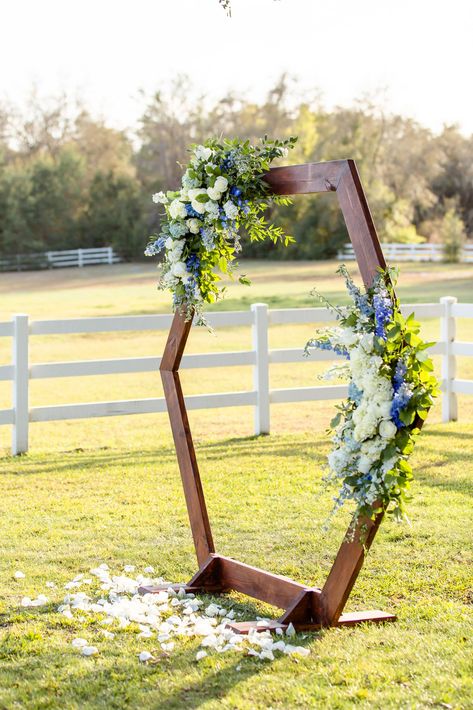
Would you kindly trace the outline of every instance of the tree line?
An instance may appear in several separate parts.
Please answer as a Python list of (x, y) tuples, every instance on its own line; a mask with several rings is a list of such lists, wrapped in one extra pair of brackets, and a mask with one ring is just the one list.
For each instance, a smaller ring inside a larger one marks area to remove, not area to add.
[[(152, 193), (177, 187), (190, 143), (201, 142), (212, 135), (258, 139), (265, 134), (276, 137), (299, 136), (296, 147), (289, 157), (292, 164), (347, 158), (356, 159), (381, 239), (385, 241), (410, 242), (432, 241), (444, 243), (446, 258), (455, 260), (465, 239), (473, 235), (473, 136), (465, 137), (456, 126), (447, 126), (437, 135), (408, 117), (385, 115), (373, 101), (363, 100), (348, 108), (326, 109), (320, 100), (298, 95), (284, 75), (259, 104), (232, 92), (211, 104), (205, 97), (195, 97), (188, 77), (178, 77), (169, 88), (151, 95), (135, 130), (120, 131), (95, 118), (80, 104), (72, 106), (64, 95), (45, 102), (33, 92), (23, 112), (5, 103), (0, 104), (0, 256), (84, 247), (112, 246), (126, 258), (141, 257), (149, 235), (159, 230), (159, 214), (151, 200)], [(334, 194), (319, 196), (298, 196), (291, 207), (277, 207), (273, 216), (297, 241), (286, 249), (267, 243), (246, 244), (245, 255), (257, 257), (312, 259), (331, 257), (348, 238)]]

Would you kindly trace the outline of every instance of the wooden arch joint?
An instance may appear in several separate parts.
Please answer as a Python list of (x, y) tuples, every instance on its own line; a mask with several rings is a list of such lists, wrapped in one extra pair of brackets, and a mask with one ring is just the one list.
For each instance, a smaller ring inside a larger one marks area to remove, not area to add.
[[(197, 572), (186, 585), (171, 585), (176, 589), (182, 587), (193, 592), (213, 593), (235, 590), (285, 610), (281, 618), (266, 625), (255, 622), (235, 622), (230, 625), (241, 634), (253, 630), (284, 628), (291, 622), (296, 628), (316, 630), (328, 626), (352, 625), (366, 621), (382, 622), (395, 620), (396, 616), (378, 610), (343, 614), (343, 610), (363, 564), (365, 553), (373, 541), (382, 519), (382, 514), (375, 520), (359, 520), (354, 531), (351, 527), (340, 547), (323, 588), (305, 586), (292, 580), (215, 553), (213, 539), (178, 370), (192, 324), (192, 319), (186, 319), (184, 314), (176, 311), (161, 361), (160, 370), (199, 568)], [(336, 192), (364, 283), (369, 287), (379, 267), (386, 268), (382, 251), (354, 160), (340, 160), (328, 162), (273, 168), (264, 177), (273, 194), (288, 195)], [(140, 593), (157, 593), (169, 586), (141, 587)]]

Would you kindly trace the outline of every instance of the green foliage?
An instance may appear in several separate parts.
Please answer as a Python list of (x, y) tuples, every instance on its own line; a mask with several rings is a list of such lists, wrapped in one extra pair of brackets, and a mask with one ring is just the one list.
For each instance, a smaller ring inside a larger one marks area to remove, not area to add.
[[(436, 237), (453, 200), (467, 237), (473, 234), (473, 139), (464, 137), (455, 127), (447, 127), (438, 137), (408, 118), (384, 115), (373, 102), (359, 102), (349, 108), (325, 109), (317, 99), (305, 98), (302, 102), (293, 90), (287, 77), (283, 75), (260, 104), (231, 92), (210, 106), (185, 76), (178, 76), (168, 87), (163, 86), (149, 99), (133, 143), (128, 136), (94, 119), (81, 108), (77, 111), (60, 97), (51, 103), (34, 95), (25, 115), (0, 105), (0, 255), (89, 244), (82, 228), (84, 211), (90, 210), (92, 185), (96, 174), (113, 174), (114, 182), (125, 175), (130, 182), (130, 192), (139, 192), (142, 215), (139, 220), (143, 235), (160, 229), (161, 217), (148, 202), (149, 195), (162, 189), (178, 186), (189, 143), (202, 143), (211, 136), (240, 136), (254, 144), (264, 135), (300, 136), (292, 160), (295, 164), (353, 157), (357, 163), (380, 238), (385, 241), (415, 242)], [(276, 204), (260, 215), (296, 238), (286, 249), (281, 241), (248, 239), (245, 256), (278, 259), (319, 259), (333, 257), (348, 237), (335, 195), (298, 196), (292, 205)], [(136, 257), (143, 253), (133, 231), (128, 242), (125, 237), (131, 221), (135, 221), (135, 199), (129, 199), (126, 211), (122, 200), (118, 213), (124, 222), (118, 227), (116, 248)], [(95, 241), (104, 220), (101, 215), (96, 226), (89, 222)], [(448, 258), (456, 258), (458, 247), (448, 247)], [(109, 228), (101, 245), (111, 243)], [(44, 186), (36, 184), (44, 178)]]
[[(472, 424), (431, 425), (414, 457), (418, 476), (410, 529), (385, 520), (350, 597), (349, 610), (378, 608), (398, 614), (394, 624), (371, 624), (299, 634), (293, 642), (310, 648), (310, 656), (298, 661), (286, 656), (271, 664), (238, 654), (225, 653), (196, 662), (197, 641), (183, 637), (169, 656), (161, 655), (156, 639), (139, 639), (137, 624), (108, 640), (102, 637), (99, 624), (69, 620), (55, 611), (68, 591), (62, 586), (76, 575), (106, 561), (113, 570), (134, 563), (141, 572), (148, 564), (170, 581), (188, 580), (197, 570), (183, 494), (164, 413), (130, 434), (131, 417), (107, 418), (107, 427), (118, 427), (113, 449), (94, 447), (89, 439), (86, 450), (52, 452), (45, 436), (43, 452), (2, 460), (2, 557), (0, 561), (0, 704), (2, 708), (117, 710), (124, 708), (180, 710), (188, 708), (255, 710), (304, 710), (320, 708), (465, 708), (470, 707), (473, 690), (472, 670), (471, 531), (473, 525), (468, 464), (473, 454)], [(327, 535), (316, 534), (330, 503), (330, 495), (319, 496), (321, 463), (326, 444), (323, 435), (313, 431), (255, 438), (210, 439), (208, 434), (199, 438), (197, 453), (219, 552), (309, 584), (322, 586), (348, 520), (336, 520)], [(232, 607), (246, 619), (278, 615), (277, 610), (235, 593), (211, 599)], [(101, 653), (84, 659), (70, 644), (77, 635), (95, 641)], [(20, 608), (22, 596), (35, 596), (43, 591), (52, 602), (42, 609)], [(139, 664), (137, 654), (146, 648), (160, 658), (157, 664)], [(47, 426), (62, 430), (65, 443), (68, 423), (58, 421)], [(12, 578), (18, 568), (27, 575), (22, 581)], [(58, 583), (56, 590), (44, 587), (48, 580)]]
[(454, 209), (450, 207), (441, 220), (439, 226), (439, 236), (444, 248), (444, 260), (449, 263), (454, 262), (458, 262), (463, 247), (466, 239), (465, 227), (463, 222)]
[(86, 206), (80, 220), (80, 231), (83, 243), (91, 247), (97, 247), (107, 245), (113, 245), (120, 254), (127, 258), (132, 257), (138, 251), (138, 245), (142, 245), (142, 236), (144, 228), (142, 197), (136, 180), (128, 176), (122, 175), (115, 175), (110, 173), (96, 173), (91, 183)]

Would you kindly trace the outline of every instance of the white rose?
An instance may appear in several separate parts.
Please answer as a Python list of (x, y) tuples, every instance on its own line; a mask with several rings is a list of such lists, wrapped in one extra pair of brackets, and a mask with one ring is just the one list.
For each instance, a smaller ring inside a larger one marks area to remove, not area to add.
[(362, 455), (359, 460), (358, 463), (357, 467), (359, 472), (365, 474), (369, 473), (370, 469), (371, 469), (372, 463), (370, 459), (366, 456)]
[(153, 194), (152, 198), (153, 202), (159, 204), (159, 203), (163, 204), (167, 204), (168, 203), (168, 199), (163, 191), (160, 191), (160, 192)]
[(195, 148), (194, 153), (197, 159), (200, 160), (205, 160), (205, 161), (209, 160), (213, 153), (212, 149), (209, 148), (202, 145), (200, 145)]
[(228, 200), (224, 205), (224, 210), (227, 217), (227, 218), (232, 219), (236, 218), (238, 214), (238, 207), (230, 200)]
[(189, 230), (192, 234), (198, 234), (201, 226), (201, 221), (196, 218), (193, 218), (186, 221), (187, 226)]
[(183, 261), (178, 261), (172, 265), (171, 270), (172, 275), (178, 278), (182, 278), (188, 274), (186, 265)]
[(168, 237), (165, 242), (165, 247), (167, 250), (171, 250), (173, 248), (174, 242), (172, 238), (170, 237)]
[(184, 203), (177, 199), (174, 199), (169, 206), (169, 213), (172, 219), (184, 218), (187, 216), (187, 212)]
[(209, 200), (205, 205), (206, 212), (208, 213), (210, 219), (212, 220), (216, 220), (219, 216), (219, 207), (217, 203), (213, 201)]
[(206, 209), (205, 204), (207, 203), (200, 202), (196, 200), (192, 200), (191, 205), (195, 212), (202, 214), (204, 213)]
[(379, 429), (379, 433), (383, 438), (388, 439), (393, 439), (397, 431), (396, 425), (390, 420), (384, 420), (380, 422)]
[(188, 196), (190, 200), (195, 200), (199, 195), (206, 194), (206, 190), (204, 190), (201, 188), (192, 188), (187, 191)]
[(227, 189), (228, 185), (228, 181), (225, 177), (221, 176), (218, 176), (216, 180), (213, 188), (220, 192), (224, 192)]
[(214, 187), (209, 187), (207, 190), (207, 194), (209, 195), (210, 199), (216, 201), (220, 200), (221, 196), (222, 193)]

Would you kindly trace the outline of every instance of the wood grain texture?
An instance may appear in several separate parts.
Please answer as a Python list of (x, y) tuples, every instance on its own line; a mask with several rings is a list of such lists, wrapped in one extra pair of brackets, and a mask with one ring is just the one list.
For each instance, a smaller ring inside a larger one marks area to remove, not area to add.
[(287, 195), (318, 193), (336, 190), (341, 177), (347, 166), (348, 161), (343, 160), (320, 163), (312, 163), (300, 165), (271, 168), (264, 178), (274, 194)]
[[(340, 547), (332, 567), (322, 590), (321, 598), (323, 623), (328, 626), (333, 625), (338, 621), (364, 562), (365, 552), (371, 545), (383, 518), (382, 513), (377, 516), (375, 521), (363, 518), (359, 520), (354, 531), (349, 527), (345, 538)], [(360, 541), (364, 539), (364, 545)]]
[(166, 344), (160, 366), (160, 371), (176, 371), (178, 370), (187, 341), (190, 330), (192, 326), (192, 318), (186, 320), (185, 316), (181, 311), (176, 311), (173, 319)]
[(183, 395), (178, 373), (161, 369), (161, 376), (179, 465), (198, 563), (202, 565), (215, 550), (201, 481)]
[(365, 194), (363, 190), (356, 166), (354, 161), (348, 160), (337, 187), (337, 196), (354, 250), (363, 280), (366, 287), (370, 287), (379, 267), (386, 268), (386, 264)]
[(274, 574), (232, 559), (227, 557), (219, 556), (221, 568), (221, 580), (223, 588), (238, 591), (280, 608), (287, 608), (300, 593), (308, 588), (286, 577)]

